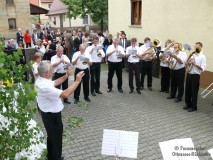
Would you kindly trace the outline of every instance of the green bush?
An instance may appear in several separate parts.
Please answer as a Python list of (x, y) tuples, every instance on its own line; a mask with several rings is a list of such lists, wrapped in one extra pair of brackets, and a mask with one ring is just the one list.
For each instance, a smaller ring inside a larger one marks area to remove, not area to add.
[[(39, 158), (41, 157), (35, 153), (39, 154), (39, 151), (34, 152), (32, 145), (39, 147), (42, 152), (45, 146), (43, 142), (44, 140), (42, 134), (35, 121), (32, 120), (34, 115), (36, 111), (36, 107), (32, 105), (35, 99), (36, 95), (33, 85), (28, 82), (24, 82), (24, 74), (32, 67), (29, 65), (18, 64), (23, 51), (19, 50), (10, 55), (3, 52), (4, 46), (4, 40), (0, 35), (0, 143), (0, 160), (9, 159), (25, 159), (29, 156), (35, 155), (33, 156)], [(18, 153), (22, 152), (24, 154), (22, 156)]]

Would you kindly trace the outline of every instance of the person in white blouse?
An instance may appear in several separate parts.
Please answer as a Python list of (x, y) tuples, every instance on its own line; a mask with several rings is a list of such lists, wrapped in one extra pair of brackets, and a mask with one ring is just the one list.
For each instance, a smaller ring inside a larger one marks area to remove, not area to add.
[(46, 51), (45, 47), (42, 43), (42, 40), (41, 39), (37, 39), (36, 43), (35, 48), (40, 54), (41, 52), (42, 58), (43, 56), (44, 55)]
[[(75, 70), (75, 79), (76, 77), (76, 76), (79, 72), (84, 71), (85, 75), (83, 78), (83, 87), (84, 99), (89, 102), (91, 101), (89, 97), (89, 79), (90, 75), (89, 72), (89, 68), (92, 64), (92, 60), (91, 55), (89, 52), (85, 52), (86, 47), (85, 44), (81, 44), (79, 48), (79, 51), (74, 53), (72, 60), (72, 64), (74, 65), (76, 69)], [(79, 102), (79, 98), (81, 89), (81, 83), (80, 83), (74, 93), (74, 99), (75, 99), (74, 103), (77, 104)]]
[(116, 72), (117, 78), (117, 87), (119, 92), (122, 93), (123, 93), (122, 84), (122, 57), (126, 56), (124, 50), (122, 46), (118, 45), (119, 44), (119, 40), (118, 38), (114, 38), (113, 40), (113, 44), (108, 47), (106, 53), (107, 58), (108, 56), (108, 81), (107, 79), (108, 85), (108, 91), (106, 92), (111, 92), (113, 87), (112, 81), (113, 75), (114, 77), (114, 72)]
[[(136, 38), (132, 38), (131, 41), (131, 46), (127, 47), (126, 50), (126, 57), (128, 58), (129, 76), (129, 82), (130, 92), (128, 93), (133, 93), (134, 89), (133, 80), (133, 75), (135, 74), (136, 88), (138, 94), (141, 94), (140, 89), (140, 61), (139, 63), (140, 59), (139, 48), (140, 47), (136, 46), (137, 42), (137, 39)], [(134, 74), (133, 73), (134, 71)]]
[(38, 52), (37, 51), (34, 55), (34, 62), (32, 66), (33, 68), (34, 81), (36, 81), (37, 80), (39, 76), (38, 69), (37, 69), (39, 64), (40, 64), (42, 57), (42, 55)]
[[(51, 64), (53, 65), (54, 71), (53, 71), (54, 73), (53, 80), (57, 79), (64, 76), (66, 73), (65, 68), (64, 70), (64, 65), (67, 64), (71, 63), (70, 62), (69, 58), (65, 55), (63, 53), (64, 50), (62, 46), (58, 46), (56, 50), (56, 55), (54, 55), (51, 59)], [(63, 90), (64, 90), (68, 88), (68, 79), (66, 79), (63, 83), (57, 86), (56, 86), (59, 90), (61, 87), (61, 85)], [(64, 100), (64, 103), (71, 104), (71, 103), (66, 97)]]
[(170, 54), (170, 56), (169, 58), (171, 63), (171, 58), (173, 62), (172, 63), (174, 64), (172, 68), (170, 68), (171, 70), (171, 92), (169, 97), (167, 97), (167, 99), (171, 99), (175, 98), (177, 90), (178, 90), (178, 92), (177, 96), (175, 100), (175, 103), (180, 102), (184, 93), (184, 89), (185, 71), (185, 64), (187, 57), (186, 53), (180, 50), (181, 47), (179, 47), (181, 44), (177, 42), (175, 42), (174, 45), (174, 52)]
[(100, 90), (100, 78), (101, 64), (102, 60), (105, 56), (104, 52), (101, 45), (98, 44), (99, 40), (99, 38), (98, 37), (94, 37), (92, 46), (87, 47), (87, 48), (85, 52), (89, 52), (91, 54), (92, 62), (93, 62), (91, 66), (90, 67), (90, 71), (91, 79), (90, 77), (91, 90), (91, 94), (92, 96), (96, 96), (95, 92), (99, 94), (103, 94), (102, 93)]
[[(187, 73), (186, 79), (185, 90), (185, 102), (186, 106), (182, 109), (187, 110), (189, 111), (187, 112), (192, 112), (197, 110), (197, 100), (199, 88), (200, 82), (200, 75), (206, 68), (206, 58), (202, 51), (203, 45), (201, 42), (196, 42), (194, 48), (195, 50), (192, 56), (191, 57), (191, 61), (190, 59), (186, 62), (186, 66), (187, 65), (191, 64), (192, 66), (191, 70)], [(197, 48), (201, 50), (200, 54), (199, 52), (198, 54), (196, 51)]]
[(173, 45), (172, 40), (168, 39), (165, 43), (165, 48), (162, 49), (163, 53), (161, 53), (159, 54), (159, 58), (161, 61), (160, 60), (161, 74), (161, 90), (158, 92), (164, 92), (169, 93), (170, 81), (170, 69), (168, 65), (168, 60), (169, 54), (167, 54), (173, 52), (171, 48)]
[(65, 99), (66, 98), (72, 94), (77, 87), (81, 81), (82, 77), (84, 76), (84, 72), (80, 72), (76, 77), (76, 79), (74, 83), (65, 90), (61, 90), (55, 87), (59, 85), (68, 79), (72, 72), (72, 70), (68, 69), (65, 75), (53, 81), (51, 79), (53, 75), (53, 71), (54, 69), (50, 62), (48, 61), (41, 61), (41, 62), (38, 66), (38, 72), (40, 76), (38, 78), (35, 84), (35, 88), (36, 88), (38, 92), (37, 97), (37, 102), (39, 107), (41, 111), (41, 115), (43, 123), (47, 133), (47, 156), (48, 160), (63, 160), (62, 153), (62, 145), (63, 129), (63, 125), (61, 115), (61, 111), (63, 110), (64, 106), (61, 100), (61, 98)]

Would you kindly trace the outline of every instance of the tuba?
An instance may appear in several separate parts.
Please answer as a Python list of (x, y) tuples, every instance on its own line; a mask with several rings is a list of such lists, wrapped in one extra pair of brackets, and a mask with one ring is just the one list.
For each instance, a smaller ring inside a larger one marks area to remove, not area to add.
[(185, 68), (186, 68), (186, 72), (188, 72), (189, 73), (192, 69), (193, 65), (189, 62), (192, 62), (193, 59), (195, 59), (190, 57), (193, 57), (194, 54), (199, 53), (201, 52), (201, 48), (198, 47), (194, 49), (196, 50), (192, 52), (189, 56), (186, 62), (187, 62), (189, 63), (186, 63)]
[[(151, 41), (151, 47), (147, 49), (144, 53), (148, 53), (149, 52), (153, 50), (151, 49), (153, 49), (160, 46), (161, 42), (160, 44), (160, 40), (156, 39), (154, 39), (152, 43)], [(145, 54), (144, 56), (143, 54), (141, 58), (144, 60), (145, 60), (152, 57), (155, 53), (153, 52), (150, 54)]]
[[(171, 57), (169, 59), (169, 65), (168, 63), (169, 68), (173, 70), (175, 67), (177, 63), (177, 59), (175, 62), (175, 58)], [(183, 50), (183, 48), (182, 44), (179, 43), (178, 45), (178, 49), (172, 53), (174, 54), (178, 53), (178, 52)]]

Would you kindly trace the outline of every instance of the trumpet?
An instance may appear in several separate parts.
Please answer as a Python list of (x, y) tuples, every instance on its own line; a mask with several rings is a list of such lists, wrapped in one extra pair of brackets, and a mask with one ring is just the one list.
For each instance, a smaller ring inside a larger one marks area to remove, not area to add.
[[(158, 39), (154, 39), (152, 43), (151, 41), (151, 47), (147, 49), (144, 53), (148, 53), (154, 49), (154, 48), (159, 47), (161, 43), (160, 42)], [(146, 54), (142, 55), (141, 59), (142, 58), (144, 60), (145, 60), (152, 57), (155, 53), (155, 52), (150, 53), (152, 54)]]
[[(213, 87), (212, 87), (213, 86), (213, 83), (210, 84), (203, 92), (201, 92), (201, 96), (202, 98), (206, 98), (213, 91)], [(210, 88), (211, 88), (211, 89)], [(209, 90), (210, 89), (210, 90)]]
[(186, 63), (185, 68), (186, 68), (186, 72), (190, 72), (191, 71), (193, 66), (190, 62), (192, 62), (192, 58), (190, 57), (193, 57), (194, 54), (199, 53), (201, 52), (201, 48), (198, 47), (196, 48), (195, 49), (189, 56), (186, 62), (187, 62), (189, 63)]
[[(168, 64), (169, 62), (169, 68), (173, 70), (175, 67), (177, 63), (177, 59), (175, 62), (175, 58), (171, 57), (170, 56), (169, 60)], [(178, 49), (173, 52), (173, 54), (177, 54), (176, 53), (183, 50), (183, 47), (181, 43), (178, 44)]]

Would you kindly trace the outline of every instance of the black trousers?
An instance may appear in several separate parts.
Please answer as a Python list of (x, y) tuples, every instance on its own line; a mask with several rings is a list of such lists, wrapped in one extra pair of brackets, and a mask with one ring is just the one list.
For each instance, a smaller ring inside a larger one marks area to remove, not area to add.
[(185, 90), (185, 102), (187, 106), (193, 108), (193, 109), (197, 109), (197, 100), (199, 88), (200, 80), (200, 75), (198, 74), (191, 74), (187, 73), (186, 79)]
[[(66, 90), (68, 87), (68, 77), (63, 83), (55, 87), (59, 89), (61, 88), (62, 85), (62, 90)], [(64, 76), (66, 73), (55, 73), (53, 77), (53, 80), (55, 80), (59, 78)], [(67, 100), (67, 98), (63, 99), (66, 100)]]
[(140, 85), (143, 89), (144, 85), (144, 80), (146, 74), (147, 76), (147, 85), (148, 89), (150, 87), (152, 87), (152, 61), (143, 61), (142, 59), (142, 63), (141, 68), (142, 66), (141, 71), (141, 80)]
[(107, 79), (108, 85), (108, 89), (112, 89), (113, 87), (112, 81), (114, 74), (115, 70), (116, 71), (117, 81), (117, 87), (118, 89), (122, 89), (122, 62), (112, 62), (108, 61), (108, 81)]
[(62, 152), (62, 141), (63, 129), (63, 125), (61, 116), (61, 112), (57, 113), (52, 113), (48, 112), (46, 113), (41, 111), (41, 115), (43, 123), (47, 133), (47, 146), (48, 156), (48, 160), (61, 160)]
[(129, 71), (129, 84), (130, 90), (134, 90), (133, 79), (134, 79), (133, 76), (135, 73), (136, 90), (140, 90), (140, 62), (136, 62), (138, 63), (128, 63)]
[(100, 87), (100, 77), (101, 63), (96, 63), (92, 62), (94, 63), (90, 66), (90, 72), (91, 78), (90, 82), (91, 86), (91, 93), (95, 91), (97, 91), (95, 92), (99, 91)]
[(26, 48), (31, 47), (31, 43), (26, 43)]
[(182, 99), (182, 98), (184, 91), (184, 87), (185, 71), (185, 66), (184, 68), (177, 70), (171, 70), (171, 96), (174, 97), (176, 96), (177, 89), (178, 90), (177, 99)]
[(164, 91), (169, 91), (170, 81), (170, 68), (169, 67), (165, 67), (161, 66), (161, 90)]
[(88, 98), (89, 94), (89, 78), (90, 80), (89, 70), (88, 68), (84, 70), (83, 70), (76, 68), (75, 71), (75, 75), (74, 73), (75, 77), (75, 81), (76, 80), (76, 76), (79, 72), (84, 71), (85, 74), (82, 79), (81, 83), (79, 83), (79, 84), (75, 91), (74, 92), (74, 98), (75, 100), (79, 100), (80, 93), (81, 89), (81, 84), (83, 81), (83, 90), (84, 98)]

